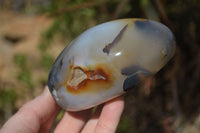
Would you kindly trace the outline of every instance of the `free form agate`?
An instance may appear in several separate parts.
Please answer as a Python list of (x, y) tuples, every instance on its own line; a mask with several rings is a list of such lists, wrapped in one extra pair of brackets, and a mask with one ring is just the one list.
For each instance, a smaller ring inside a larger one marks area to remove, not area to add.
[(56, 102), (63, 108), (70, 111), (77, 111), (89, 108), (107, 101), (120, 95), (136, 87), (143, 81), (157, 72), (166, 64), (173, 55), (175, 48), (175, 42), (173, 34), (167, 27), (160, 23), (153, 21), (141, 19), (122, 19), (101, 24), (87, 30), (75, 39), (64, 49), (55, 62), (50, 71), (48, 82), (49, 88)]

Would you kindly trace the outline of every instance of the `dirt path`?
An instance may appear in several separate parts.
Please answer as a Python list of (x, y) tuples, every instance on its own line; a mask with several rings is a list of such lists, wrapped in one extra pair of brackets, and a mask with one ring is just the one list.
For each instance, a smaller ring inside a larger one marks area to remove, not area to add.
[(16, 71), (13, 62), (13, 56), (19, 53), (22, 53), (27, 55), (33, 58), (37, 59), (39, 55), (38, 46), (40, 39), (41, 33), (50, 25), (51, 21), (50, 19), (44, 16), (29, 16), (17, 14), (9, 12), (0, 12), (0, 66), (1, 70), (0, 77), (4, 80), (13, 80), (13, 76), (14, 76)]

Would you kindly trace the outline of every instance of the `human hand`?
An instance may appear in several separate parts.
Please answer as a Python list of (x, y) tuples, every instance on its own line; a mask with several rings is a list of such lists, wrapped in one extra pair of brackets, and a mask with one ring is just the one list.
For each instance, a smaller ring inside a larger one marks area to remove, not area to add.
[[(56, 133), (62, 133), (66, 132), (71, 133), (113, 133), (115, 132), (121, 116), (124, 106), (124, 102), (122, 97), (118, 97), (104, 104), (104, 106), (100, 105), (93, 114), (92, 109), (76, 112), (65, 112), (62, 118), (57, 125), (54, 131)], [(22, 106), (17, 113), (10, 118), (4, 125), (0, 131), (0, 133), (49, 133), (50, 129), (51, 129), (52, 125), (61, 109), (55, 102), (50, 93), (47, 87), (46, 87), (43, 93), (38, 97)]]

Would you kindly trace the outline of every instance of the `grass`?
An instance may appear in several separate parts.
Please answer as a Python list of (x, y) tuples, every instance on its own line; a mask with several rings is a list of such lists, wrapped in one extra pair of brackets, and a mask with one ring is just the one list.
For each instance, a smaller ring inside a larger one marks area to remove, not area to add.
[(14, 62), (16, 65), (17, 66), (18, 66), (19, 71), (17, 75), (17, 80), (22, 83), (28, 86), (28, 88), (32, 89), (34, 88), (34, 84), (32, 82), (32, 72), (30, 66), (29, 64), (28, 66), (27, 58), (28, 56), (24, 54), (19, 53), (21, 54), (16, 54), (14, 57)]
[(41, 58), (41, 61), (40, 62), (41, 66), (44, 70), (49, 71), (54, 61), (54, 59), (51, 55), (47, 54), (43, 54)]

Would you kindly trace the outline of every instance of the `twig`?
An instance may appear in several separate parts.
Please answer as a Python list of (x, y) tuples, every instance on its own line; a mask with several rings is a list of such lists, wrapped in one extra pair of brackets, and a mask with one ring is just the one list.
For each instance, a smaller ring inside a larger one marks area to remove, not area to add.
[(173, 29), (173, 27), (170, 21), (169, 20), (167, 15), (164, 9), (163, 5), (160, 0), (154, 0), (155, 5), (161, 18), (169, 27)]
[(179, 71), (180, 67), (180, 50), (177, 46), (176, 51), (176, 53), (174, 59), (175, 60), (171, 70), (170, 69), (169, 75), (171, 78), (170, 83), (172, 94), (173, 101), (171, 102), (173, 102), (174, 110), (176, 114), (176, 117), (180, 117), (182, 114), (179, 100), (178, 91), (179, 89), (177, 83), (177, 72)]
[(122, 0), (118, 5), (112, 17), (112, 19), (114, 19), (118, 18), (120, 14), (124, 8), (129, 2), (131, 0)]
[(181, 115), (181, 111), (178, 97), (177, 87), (177, 83), (175, 78), (173, 77), (172, 76), (171, 85), (172, 89), (173, 101), (175, 111), (177, 116), (180, 116)]
[(107, 0), (101, 0), (97, 1), (91, 2), (86, 2), (79, 4), (75, 4), (77, 5), (66, 7), (68, 8), (61, 9), (55, 12), (53, 15), (58, 15), (68, 12), (70, 12), (83, 9), (86, 8), (97, 6), (99, 6), (106, 3), (107, 2), (109, 1)]

